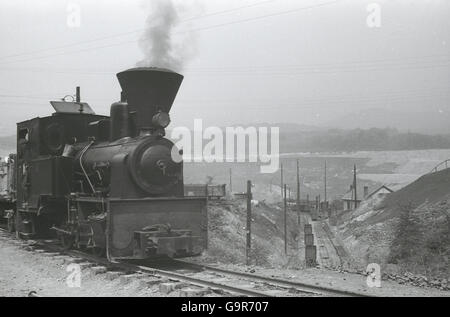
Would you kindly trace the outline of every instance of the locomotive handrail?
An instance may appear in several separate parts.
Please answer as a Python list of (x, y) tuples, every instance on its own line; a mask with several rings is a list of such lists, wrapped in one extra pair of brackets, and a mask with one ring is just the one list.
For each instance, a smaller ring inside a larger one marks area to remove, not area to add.
[(431, 170), (429, 174), (438, 172), (439, 168), (444, 165), (445, 165), (445, 169), (448, 169), (450, 165), (450, 159), (448, 159), (440, 163)]
[(82, 161), (83, 157), (86, 152), (94, 143), (94, 141), (91, 141), (82, 151), (80, 155), (79, 161), (80, 165), (81, 168), (91, 188), (93, 193), (95, 193), (95, 189), (84, 167)]

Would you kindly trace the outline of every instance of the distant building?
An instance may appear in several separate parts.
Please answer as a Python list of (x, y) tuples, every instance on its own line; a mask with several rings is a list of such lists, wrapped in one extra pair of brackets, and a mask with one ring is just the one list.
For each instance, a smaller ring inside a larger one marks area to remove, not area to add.
[(374, 197), (381, 197), (387, 194), (394, 192), (393, 190), (384, 185), (382, 186), (370, 194), (366, 197), (364, 198), (367, 199)]
[[(360, 205), (362, 200), (357, 197), (356, 202), (356, 207), (355, 204), (354, 193), (353, 186), (350, 186), (350, 188), (348, 192), (346, 192), (342, 198), (343, 205), (344, 207), (344, 211), (347, 211), (357, 209)], [(384, 196), (390, 193), (395, 192), (393, 190), (388, 187), (384, 185), (369, 194), (368, 187), (366, 186), (364, 187), (364, 191), (363, 200), (366, 200), (371, 198), (380, 197)]]

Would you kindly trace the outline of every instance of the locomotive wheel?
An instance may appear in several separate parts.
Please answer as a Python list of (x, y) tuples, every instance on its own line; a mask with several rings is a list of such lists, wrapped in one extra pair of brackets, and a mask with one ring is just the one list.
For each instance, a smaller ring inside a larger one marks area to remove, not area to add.
[(74, 244), (75, 240), (74, 237), (65, 234), (61, 234), (59, 238), (60, 240), (60, 242), (64, 250), (68, 250), (72, 248)]

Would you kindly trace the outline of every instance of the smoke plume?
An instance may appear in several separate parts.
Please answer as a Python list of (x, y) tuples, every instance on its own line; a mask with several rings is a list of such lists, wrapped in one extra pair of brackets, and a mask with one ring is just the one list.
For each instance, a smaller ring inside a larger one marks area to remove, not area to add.
[(146, 22), (146, 29), (140, 39), (139, 43), (144, 55), (144, 59), (137, 63), (137, 67), (157, 67), (170, 69), (178, 72), (182, 71), (186, 63), (193, 53), (193, 46), (195, 41), (191, 38), (187, 39), (189, 33), (177, 31), (177, 35), (175, 31), (180, 22), (179, 13), (175, 5), (173, 0), (151, 0), (146, 2), (145, 6), (149, 13)]

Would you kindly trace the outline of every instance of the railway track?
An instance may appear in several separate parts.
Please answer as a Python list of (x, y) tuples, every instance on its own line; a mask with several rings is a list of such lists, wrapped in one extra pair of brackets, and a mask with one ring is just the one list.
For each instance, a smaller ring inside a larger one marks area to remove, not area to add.
[(32, 252), (38, 250), (43, 253), (63, 255), (70, 257), (78, 262), (88, 262), (96, 266), (104, 267), (106, 271), (117, 272), (121, 274), (137, 274), (142, 278), (150, 277), (168, 281), (174, 288), (181, 283), (186, 287), (194, 288), (202, 293), (209, 293), (213, 295), (230, 296), (262, 297), (293, 296), (298, 297), (340, 296), (368, 296), (368, 295), (302, 283), (261, 276), (248, 273), (232, 271), (217, 267), (178, 260), (150, 261), (140, 261), (111, 263), (107, 259), (77, 250), (65, 250), (53, 240), (16, 240), (14, 236), (0, 227), (1, 235), (14, 240)]
[(313, 295), (326, 296), (367, 297), (367, 294), (358, 293), (349, 291), (336, 289), (315, 285), (293, 281), (291, 281), (248, 273), (228, 270), (212, 266), (205, 265), (201, 264), (194, 264), (190, 262), (180, 261), (180, 262), (200, 268), (203, 268), (204, 270), (214, 272), (226, 274), (243, 278), (246, 278), (275, 285), (281, 288), (290, 288), (299, 292), (308, 293)]

